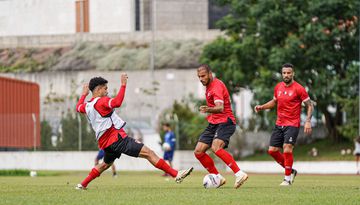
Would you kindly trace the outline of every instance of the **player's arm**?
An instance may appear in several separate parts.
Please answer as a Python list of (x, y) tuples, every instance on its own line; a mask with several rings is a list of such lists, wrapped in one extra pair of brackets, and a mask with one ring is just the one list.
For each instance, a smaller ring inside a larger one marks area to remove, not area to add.
[(128, 77), (126, 73), (123, 73), (121, 76), (121, 86), (117, 95), (115, 98), (110, 99), (109, 103), (109, 107), (112, 108), (120, 107), (122, 104), (125, 94), (126, 86)]
[(308, 100), (304, 101), (305, 106), (306, 110), (306, 114), (307, 114), (305, 123), (304, 128), (304, 133), (308, 135), (311, 134), (312, 130), (311, 125), (311, 120), (313, 109), (313, 104), (311, 100), (310, 99), (306, 99)]
[(200, 107), (199, 109), (201, 113), (219, 113), (223, 112), (224, 108), (223, 102), (217, 101), (215, 102), (215, 107), (209, 107), (205, 105), (201, 106)]
[(262, 110), (269, 109), (271, 109), (275, 107), (276, 105), (276, 100), (274, 97), (273, 99), (262, 105), (256, 105), (254, 108), (254, 109), (256, 113)]
[(84, 104), (86, 96), (89, 94), (89, 89), (87, 84), (86, 83), (83, 87), (82, 95), (81, 96), (76, 106), (76, 111), (80, 113), (86, 113), (85, 108), (85, 102)]

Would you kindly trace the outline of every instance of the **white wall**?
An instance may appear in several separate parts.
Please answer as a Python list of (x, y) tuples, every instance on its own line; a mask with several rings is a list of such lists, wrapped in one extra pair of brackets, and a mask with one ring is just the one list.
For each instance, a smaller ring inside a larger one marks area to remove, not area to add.
[(10, 36), (48, 34), (64, 34), (75, 33), (75, 0), (2, 0), (0, 3), (0, 36)]
[(134, 4), (134, 0), (91, 0), (89, 8), (90, 22), (90, 33), (98, 33), (119, 32), (127, 32), (134, 31), (134, 15), (135, 11)]
[[(76, 13), (75, 0), (0, 0), (0, 36), (22, 36), (35, 35), (72, 34), (76, 33)], [(124, 32), (129, 32), (134, 30), (134, 0), (90, 0), (89, 2), (90, 32), (95, 33)]]
[[(94, 159), (97, 153), (96, 151), (81, 152), (77, 152), (0, 152), (0, 158), (2, 162), (0, 165), (0, 170), (5, 169), (18, 169), (41, 170), (89, 170), (93, 167)], [(334, 161), (312, 162), (303, 162), (295, 161), (294, 166), (300, 174), (356, 174), (356, 165), (354, 161)], [(245, 172), (254, 173), (283, 173), (283, 169), (274, 161), (261, 161), (257, 162), (243, 161), (236, 162)], [(118, 170), (158, 170), (144, 159), (131, 157), (124, 155), (114, 162)], [(192, 151), (175, 151), (173, 164), (175, 169), (183, 169), (191, 167), (198, 171), (205, 171), (205, 170), (194, 156)], [(221, 170), (225, 170), (224, 162), (216, 160), (216, 166)], [(226, 168), (227, 172), (231, 172), (229, 168)], [(157, 153), (161, 156), (162, 156), (162, 153)]]

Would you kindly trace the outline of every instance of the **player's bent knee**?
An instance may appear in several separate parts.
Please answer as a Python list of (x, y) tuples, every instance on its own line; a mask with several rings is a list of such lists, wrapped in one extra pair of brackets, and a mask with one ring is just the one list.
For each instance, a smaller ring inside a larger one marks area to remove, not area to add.
[(141, 148), (140, 157), (142, 157), (148, 159), (153, 157), (156, 156), (155, 152), (149, 148), (145, 146), (143, 146), (142, 150)]
[(194, 152), (195, 157), (197, 155), (201, 155), (199, 154), (205, 153), (201, 150), (199, 150), (195, 149)]

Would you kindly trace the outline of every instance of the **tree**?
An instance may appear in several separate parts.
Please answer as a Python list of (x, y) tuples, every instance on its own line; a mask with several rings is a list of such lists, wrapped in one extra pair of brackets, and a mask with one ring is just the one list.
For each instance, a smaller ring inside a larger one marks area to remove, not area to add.
[(86, 117), (83, 115), (78, 113), (74, 113), (70, 111), (62, 118), (61, 122), (62, 130), (59, 142), (58, 143), (58, 149), (61, 150), (78, 150), (79, 144), (79, 125), (78, 118), (79, 116), (81, 120), (82, 146), (82, 150), (98, 150), (94, 132), (87, 126), (89, 126)]
[(41, 122), (41, 150), (54, 150), (54, 145), (53, 147), (51, 139), (52, 135), (52, 129), (48, 121), (44, 120), (42, 121)]
[[(227, 37), (219, 38), (205, 47), (201, 61), (210, 64), (216, 73), (227, 85), (231, 92), (236, 92), (241, 87), (247, 87), (253, 90), (255, 101), (265, 101), (272, 98), (272, 90), (275, 84), (281, 80), (280, 70), (283, 63), (290, 62), (295, 66), (295, 79), (307, 88), (310, 96), (317, 103), (317, 109), (324, 114), (329, 135), (334, 142), (340, 141), (345, 133), (340, 131), (344, 125), (344, 99), (355, 99), (359, 90), (357, 80), (359, 74), (357, 70), (359, 63), (359, 15), (358, 10), (360, 5), (359, 1), (351, 0), (323, 0), (301, 1), (286, 0), (266, 1), (238, 0), (218, 0), (219, 5), (230, 5), (231, 13), (218, 22), (218, 27), (227, 33)], [(335, 108), (335, 114), (329, 111), (329, 105)]]

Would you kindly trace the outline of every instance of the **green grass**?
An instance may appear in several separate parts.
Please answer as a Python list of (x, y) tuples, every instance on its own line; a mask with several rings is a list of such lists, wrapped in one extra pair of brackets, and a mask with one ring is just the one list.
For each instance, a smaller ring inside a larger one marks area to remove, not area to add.
[[(294, 151), (294, 159), (297, 161), (352, 161), (355, 159), (353, 153), (354, 146), (352, 142), (344, 142), (335, 144), (327, 140), (319, 140), (310, 144), (304, 145), (295, 146)], [(243, 161), (262, 161), (273, 160), (267, 153), (263, 152), (263, 153), (258, 152), (253, 155), (240, 160)], [(309, 151), (314, 147), (318, 149), (318, 157), (313, 157), (309, 155)], [(342, 149), (351, 149), (351, 154), (343, 155), (339, 154)]]
[(224, 187), (217, 189), (211, 189), (207, 190), (202, 187), (202, 179), (205, 173), (201, 172), (192, 173), (182, 184), (177, 184), (171, 179), (161, 177), (162, 172), (119, 172), (119, 178), (115, 179), (112, 178), (110, 172), (106, 172), (102, 176), (91, 183), (86, 191), (80, 190), (75, 190), (74, 186), (82, 180), (88, 174), (84, 172), (74, 172), (59, 176), (19, 177), (0, 177), (0, 194), (1, 204), (24, 204), (28, 205), (35, 204), (92, 204), (96, 205), (103, 204), (137, 204), (141, 205), (148, 204), (221, 204), (225, 205), (234, 204), (289, 204), (293, 205), (298, 204), (359, 204), (360, 182), (360, 176), (312, 175), (299, 175), (292, 187), (278, 187), (282, 180), (282, 175), (250, 175), (248, 182), (243, 185), (240, 189), (236, 190), (232, 187), (234, 180), (233, 175), (229, 173), (224, 174), (228, 181)]

